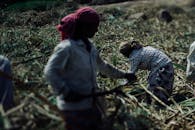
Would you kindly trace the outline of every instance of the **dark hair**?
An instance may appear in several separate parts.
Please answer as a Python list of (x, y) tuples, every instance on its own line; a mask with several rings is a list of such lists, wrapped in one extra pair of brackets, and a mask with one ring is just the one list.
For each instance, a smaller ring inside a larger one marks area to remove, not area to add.
[(77, 17), (76, 18), (76, 24), (75, 31), (73, 35), (73, 39), (88, 38), (92, 38), (98, 30), (98, 28), (100, 20), (99, 14), (94, 9), (90, 7), (83, 7), (79, 9), (75, 12), (75, 13)]
[(131, 54), (133, 50), (137, 49), (141, 49), (143, 46), (137, 41), (133, 40), (129, 42), (125, 42), (121, 43), (120, 47), (119, 48), (120, 53), (121, 53), (125, 56), (127, 57)]
[(144, 46), (142, 45), (137, 41), (134, 40), (130, 42), (130, 43), (132, 50), (136, 49), (140, 49)]

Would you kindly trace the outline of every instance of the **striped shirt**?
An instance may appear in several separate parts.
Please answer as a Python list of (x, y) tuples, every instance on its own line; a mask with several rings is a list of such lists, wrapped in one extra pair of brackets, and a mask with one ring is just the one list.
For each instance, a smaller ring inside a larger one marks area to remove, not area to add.
[(152, 71), (156, 70), (161, 67), (165, 65), (170, 62), (171, 62), (171, 59), (165, 54), (159, 50), (149, 46), (145, 46), (147, 47), (144, 47), (140, 49), (133, 50), (129, 57), (130, 63), (131, 66), (130, 71), (134, 73), (139, 69)]

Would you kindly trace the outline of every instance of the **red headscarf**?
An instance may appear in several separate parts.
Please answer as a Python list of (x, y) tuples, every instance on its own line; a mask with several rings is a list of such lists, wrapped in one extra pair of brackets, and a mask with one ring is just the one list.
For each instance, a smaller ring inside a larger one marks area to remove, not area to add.
[(62, 39), (63, 40), (69, 38), (75, 37), (80, 38), (83, 33), (80, 29), (82, 25), (79, 23), (81, 23), (88, 26), (85, 31), (88, 33), (90, 33), (91, 37), (97, 30), (97, 28), (99, 24), (100, 19), (98, 14), (93, 8), (89, 7), (83, 7), (75, 11), (75, 13), (70, 14), (62, 18), (61, 22), (57, 27), (58, 31), (60, 31)]
[(98, 14), (93, 8), (89, 7), (83, 7), (81, 8), (77, 10), (76, 9), (75, 15), (76, 13), (76, 27), (75, 31), (73, 35), (74, 38), (90, 38), (94, 36), (94, 35), (98, 30), (98, 29), (100, 18)]
[(58, 31), (62, 34), (61, 35), (62, 40), (66, 39), (72, 36), (73, 32), (74, 34), (76, 19), (76, 15), (77, 14), (74, 13), (70, 14), (61, 19), (61, 21), (59, 25), (57, 25), (57, 27)]
[(77, 20), (81, 21), (79, 22), (90, 23), (94, 23), (99, 24), (99, 18), (100, 20), (98, 13), (93, 8), (89, 7), (83, 7), (79, 9), (76, 11)]

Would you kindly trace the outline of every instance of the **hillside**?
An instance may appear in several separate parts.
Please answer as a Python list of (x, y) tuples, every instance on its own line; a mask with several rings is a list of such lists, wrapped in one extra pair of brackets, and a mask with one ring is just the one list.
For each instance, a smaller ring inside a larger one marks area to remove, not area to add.
[[(189, 3), (175, 0), (167, 2), (152, 0), (139, 0), (137, 1), (130, 1), (121, 3), (101, 5), (89, 5), (96, 9), (101, 14), (101, 22), (98, 32), (92, 40), (101, 51), (101, 55), (105, 60), (119, 68), (128, 71), (129, 66), (127, 60), (119, 53), (118, 49), (119, 45), (122, 41), (129, 40), (133, 38), (139, 41), (145, 45), (149, 45), (164, 51), (173, 60), (175, 71), (174, 91), (172, 97), (173, 104), (163, 109), (157, 109), (155, 105), (148, 105), (144, 103), (145, 94), (149, 92), (145, 89), (147, 85), (147, 72), (143, 71), (138, 72), (138, 82), (134, 85), (129, 86), (122, 89), (129, 97), (128, 98), (118, 95), (106, 95), (107, 111), (104, 124), (111, 127), (107, 129), (121, 130), (150, 129), (168, 130), (166, 129), (174, 130), (178, 129), (185, 130), (195, 130), (195, 99), (193, 96), (193, 90), (195, 87), (192, 83), (187, 82), (185, 74), (186, 66), (186, 59), (189, 46), (195, 39), (195, 8), (192, 1)], [(43, 69), (49, 57), (52, 53), (53, 49), (59, 42), (60, 38), (55, 26), (59, 23), (60, 19), (67, 14), (72, 12), (80, 6), (85, 6), (74, 3), (70, 4), (62, 2), (58, 2), (48, 1), (50, 2), (40, 3), (35, 5), (31, 4), (15, 4), (0, 11), (0, 33), (1, 39), (0, 46), (0, 54), (7, 56), (12, 63), (13, 76), (22, 82), (17, 84), (14, 80), (14, 99), (17, 106), (6, 112), (0, 109), (0, 122), (4, 123), (4, 129), (31, 130), (58, 130), (63, 129), (63, 124), (58, 112), (55, 107), (56, 102), (51, 89), (45, 81), (43, 74)], [(98, 83), (102, 90), (107, 90), (120, 85), (123, 80), (116, 80), (103, 77), (98, 74)], [(172, 21), (168, 22), (159, 18), (159, 14), (162, 9), (168, 10), (172, 17)]]

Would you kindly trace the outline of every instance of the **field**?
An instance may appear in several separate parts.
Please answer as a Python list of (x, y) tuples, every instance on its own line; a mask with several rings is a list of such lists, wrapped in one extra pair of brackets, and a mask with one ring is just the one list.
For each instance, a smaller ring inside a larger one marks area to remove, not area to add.
[[(106, 129), (123, 130), (139, 130), (143, 129), (158, 130), (195, 130), (195, 99), (193, 96), (194, 85), (186, 81), (185, 71), (186, 69), (186, 59), (190, 45), (195, 39), (195, 7), (185, 1), (185, 3), (181, 1), (177, 2), (173, 0), (169, 0), (169, 2), (164, 2), (152, 0), (140, 0), (121, 3), (105, 5), (89, 5), (96, 9), (101, 15), (101, 22), (98, 32), (92, 40), (100, 50), (102, 56), (106, 61), (120, 69), (128, 71), (129, 65), (127, 60), (119, 53), (118, 49), (120, 42), (132, 39), (133, 38), (139, 41), (144, 45), (149, 45), (164, 51), (173, 60), (175, 71), (175, 77), (173, 94), (170, 100), (173, 102), (171, 106), (167, 106), (163, 109), (158, 108), (153, 104), (148, 106), (144, 101), (144, 95), (148, 92), (146, 88), (147, 84), (147, 76), (148, 72), (144, 71), (137, 72), (138, 80), (134, 85), (127, 86), (122, 89), (128, 97), (117, 95), (109, 95), (105, 97), (107, 111), (104, 118), (105, 123), (105, 127), (109, 126), (111, 127)], [(12, 63), (12, 67), (14, 80), (14, 99), (16, 106), (12, 109), (6, 112), (0, 109), (0, 122), (4, 122), (4, 129), (31, 130), (59, 130), (63, 129), (63, 124), (58, 111), (55, 106), (56, 102), (55, 97), (52, 93), (51, 89), (46, 82), (43, 76), (43, 70), (46, 63), (54, 48), (59, 43), (60, 38), (55, 26), (59, 23), (60, 19), (67, 14), (72, 12), (80, 6), (85, 6), (76, 3), (68, 4), (61, 1), (49, 1), (36, 4), (22, 4), (20, 3), (9, 6), (5, 9), (1, 9), (0, 14), (0, 34), (1, 38), (0, 47), (0, 54), (7, 56)], [(99, 75), (97, 76), (99, 87), (103, 90), (108, 90), (121, 84), (124, 80), (109, 79)], [(159, 18), (159, 11), (166, 8), (174, 18), (171, 22), (167, 22)], [(157, 98), (152, 95), (154, 100), (156, 100), (162, 104)]]

